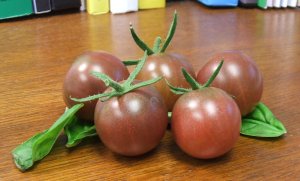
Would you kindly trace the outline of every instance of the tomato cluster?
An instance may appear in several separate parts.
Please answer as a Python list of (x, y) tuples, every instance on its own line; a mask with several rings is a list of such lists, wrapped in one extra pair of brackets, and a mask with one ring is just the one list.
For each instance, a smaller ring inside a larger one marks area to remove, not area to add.
[[(115, 89), (116, 93), (105, 101), (88, 99), (84, 107), (78, 114), (79, 118), (85, 120), (93, 120), (98, 134), (105, 145), (114, 152), (124, 155), (131, 156), (143, 154), (156, 147), (164, 135), (168, 122), (168, 111), (172, 112), (171, 127), (175, 141), (182, 150), (193, 157), (206, 159), (220, 156), (232, 149), (238, 139), (241, 125), (241, 117), (251, 112), (261, 98), (263, 87), (263, 79), (254, 61), (240, 51), (229, 51), (221, 52), (212, 57), (198, 72), (197, 78), (192, 66), (186, 58), (178, 54), (165, 52), (175, 32), (177, 21), (177, 14), (175, 13), (167, 36), (164, 42), (158, 36), (152, 49), (141, 40), (131, 25), (130, 30), (132, 36), (137, 45), (148, 55), (147, 62), (144, 56), (143, 66), (137, 65), (138, 72), (133, 72), (134, 75), (129, 75), (128, 71), (121, 60), (106, 52), (91, 52), (81, 55), (75, 62), (67, 74), (64, 84), (64, 99), (68, 107), (76, 103), (70, 97), (82, 98), (101, 93), (105, 94), (110, 90)], [(154, 84), (129, 91), (123, 91), (130, 86), (135, 86), (125, 83), (133, 77), (137, 78), (133, 82), (157, 79)], [(104, 82), (90, 75), (91, 71), (104, 73), (106, 78)], [(126, 80), (122, 85), (116, 82)], [(107, 89), (106, 85), (115, 85)], [(157, 81), (162, 76), (164, 80)]]
[[(237, 51), (227, 51), (216, 54), (198, 73), (197, 80), (200, 85), (205, 83), (217, 68), (218, 64), (223, 59), (223, 66), (210, 87), (203, 86), (196, 88), (189, 84), (181, 70), (186, 68), (191, 80), (196, 76), (192, 69), (185, 65), (187, 61), (176, 54), (162, 54), (149, 56), (144, 66), (138, 74), (136, 79), (145, 80), (162, 75), (167, 81), (162, 80), (152, 85), (139, 88), (118, 97), (113, 97), (105, 101), (89, 101), (85, 103), (85, 108), (78, 112), (79, 119), (94, 121), (98, 135), (106, 146), (114, 152), (124, 155), (131, 156), (139, 155), (148, 152), (157, 146), (164, 135), (168, 121), (168, 110), (172, 110), (171, 128), (175, 141), (182, 150), (193, 157), (206, 159), (220, 156), (231, 150), (238, 140), (241, 122), (241, 114), (247, 114), (254, 107), (261, 97), (262, 89), (262, 77), (253, 60), (241, 52)], [(67, 74), (64, 84), (64, 96), (67, 107), (75, 103), (70, 97), (86, 97), (110, 90), (103, 81), (92, 76), (89, 72), (94, 71), (102, 72), (108, 75), (115, 81), (120, 82), (128, 78), (128, 70), (118, 58), (106, 52), (88, 52), (78, 57)], [(181, 96), (172, 92), (168, 86), (173, 83), (177, 81), (176, 85), (189, 91)], [(249, 88), (248, 84), (253, 88)]]

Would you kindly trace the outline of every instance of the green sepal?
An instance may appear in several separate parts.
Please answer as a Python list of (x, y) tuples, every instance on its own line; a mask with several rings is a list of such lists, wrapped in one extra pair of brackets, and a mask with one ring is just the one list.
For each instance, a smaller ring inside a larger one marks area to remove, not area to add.
[(150, 55), (154, 54), (153, 50), (147, 46), (148, 45), (143, 42), (145, 41), (142, 41), (136, 33), (131, 23), (130, 25), (130, 31), (133, 38), (135, 42), (143, 51), (147, 51), (147, 54)]
[(189, 89), (178, 87), (173, 86), (166, 78), (165, 81), (169, 87), (171, 91), (175, 94), (180, 95), (184, 94), (188, 92), (191, 92), (192, 90), (193, 89)]
[(161, 37), (158, 36), (155, 40), (153, 47), (153, 51), (155, 54), (159, 53), (160, 49), (160, 44), (161, 46), (162, 41)]
[(177, 24), (177, 12), (175, 11), (174, 13), (173, 20), (170, 26), (169, 31), (167, 35), (166, 39), (160, 51), (162, 53), (164, 53), (167, 48), (169, 45), (175, 33), (176, 28)]
[(187, 82), (189, 83), (193, 90), (196, 90), (201, 88), (201, 86), (188, 72), (183, 68), (182, 67), (182, 72)]
[(221, 61), (216, 69), (205, 84), (204, 83), (203, 87), (209, 87), (210, 85), (219, 73), (220, 69), (221, 69), (224, 62), (224, 60), (221, 60)]
[(206, 87), (210, 86), (210, 85), (216, 77), (218, 74), (222, 66), (224, 61), (222, 60), (215, 71), (214, 71), (212, 75), (207, 82), (203, 85), (199, 84), (184, 68), (182, 68), (182, 72), (184, 77), (186, 80), (190, 85), (192, 89), (189, 89), (178, 87), (173, 86), (172, 84), (165, 79), (165, 80), (171, 91), (175, 94), (181, 95), (191, 91), (194, 90), (202, 89)]
[(136, 65), (138, 64), (140, 60), (124, 60), (126, 61), (122, 61), (125, 66), (129, 66)]

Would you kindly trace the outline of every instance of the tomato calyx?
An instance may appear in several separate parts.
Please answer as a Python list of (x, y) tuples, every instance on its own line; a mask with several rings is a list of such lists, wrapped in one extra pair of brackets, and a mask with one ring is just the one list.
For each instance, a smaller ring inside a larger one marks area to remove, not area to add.
[[(147, 51), (147, 55), (149, 56), (155, 54), (160, 54), (165, 52), (171, 41), (175, 33), (176, 28), (177, 24), (177, 13), (175, 10), (174, 14), (173, 19), (171, 24), (166, 38), (164, 42), (160, 36), (156, 37), (155, 41), (154, 42), (153, 48), (151, 48), (138, 36), (133, 27), (132, 23), (130, 23), (130, 30), (132, 37), (135, 42), (143, 51)], [(127, 61), (123, 61), (124, 65), (128, 66), (132, 65), (136, 65), (141, 60), (125, 60)], [(162, 44), (163, 42), (163, 46)]]
[[(144, 51), (148, 51), (147, 52), (148, 57), (150, 55), (164, 53), (169, 45), (175, 33), (176, 28), (177, 24), (177, 13), (175, 10), (174, 14), (173, 19), (171, 24), (166, 38), (164, 42), (160, 36), (156, 37), (154, 44), (152, 49), (138, 36), (133, 27), (132, 23), (130, 23), (130, 30), (132, 37), (137, 45)], [(125, 64), (123, 65), (129, 66), (133, 65), (137, 65), (140, 60), (126, 60), (122, 62)], [(162, 42), (164, 44), (161, 46)]]
[(135, 84), (133, 86), (133, 82), (145, 63), (147, 56), (147, 50), (146, 50), (142, 59), (138, 63), (136, 67), (130, 75), (127, 80), (126, 80), (122, 83), (117, 82), (112, 79), (107, 75), (102, 73), (96, 72), (91, 72), (91, 75), (103, 81), (107, 87), (111, 87), (113, 89), (110, 91), (106, 92), (86, 97), (87, 98), (74, 98), (70, 97), (73, 101), (82, 102), (93, 101), (91, 100), (100, 99), (101, 101), (105, 101), (113, 97), (118, 97), (139, 88), (150, 85), (157, 82), (163, 78), (159, 77)]
[(182, 72), (187, 82), (190, 84), (191, 88), (189, 89), (180, 87), (176, 87), (174, 86), (169, 82), (165, 79), (166, 82), (170, 88), (173, 93), (181, 95), (191, 91), (196, 90), (202, 89), (210, 86), (211, 84), (218, 74), (224, 62), (224, 60), (221, 60), (221, 61), (216, 69), (210, 77), (205, 84), (202, 85), (195, 80), (185, 69), (182, 69)]

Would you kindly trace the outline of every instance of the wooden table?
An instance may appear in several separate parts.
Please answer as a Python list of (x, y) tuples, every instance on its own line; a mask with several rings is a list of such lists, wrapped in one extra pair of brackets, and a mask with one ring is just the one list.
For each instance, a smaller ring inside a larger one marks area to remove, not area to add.
[[(14, 20), (0, 23), (0, 90), (1, 94), (0, 103), (0, 180), (136, 180), (295, 180), (300, 179), (300, 27), (300, 10), (290, 9), (266, 10), (237, 8), (233, 9), (209, 9), (193, 1), (167, 3), (167, 8), (163, 9), (148, 10), (120, 15), (107, 14), (95, 16), (91, 16), (86, 13), (71, 13)], [(116, 155), (111, 152), (96, 138), (90, 139), (85, 141), (75, 148), (69, 149), (64, 147), (66, 140), (65, 136), (60, 136), (52, 152), (32, 169), (24, 173), (20, 172), (12, 162), (11, 150), (36, 133), (46, 129), (64, 112), (65, 106), (62, 97), (62, 84), (65, 74), (76, 56), (88, 50), (104, 50), (112, 53), (125, 60), (141, 57), (143, 53), (134, 43), (129, 32), (129, 22), (132, 22), (138, 33), (147, 43), (152, 44), (157, 35), (165, 36), (175, 8), (179, 14), (178, 28), (174, 39), (168, 51), (181, 53), (187, 57), (197, 71), (214, 53), (230, 49), (239, 49), (255, 59), (264, 77), (264, 92), (262, 100), (286, 126), (288, 132), (284, 137), (277, 139), (257, 139), (241, 136), (237, 144), (231, 152), (220, 158), (211, 160), (197, 160), (186, 155), (175, 145), (171, 134), (168, 130), (159, 147), (153, 151), (143, 156), (135, 158), (129, 158)]]

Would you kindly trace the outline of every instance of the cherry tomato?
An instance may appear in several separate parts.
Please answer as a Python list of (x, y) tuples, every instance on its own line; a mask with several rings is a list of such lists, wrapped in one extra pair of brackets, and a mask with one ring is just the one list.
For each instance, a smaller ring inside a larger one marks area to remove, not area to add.
[(204, 159), (214, 158), (224, 154), (233, 148), (239, 137), (241, 121), (241, 117), (239, 109), (235, 102), (227, 93), (222, 90), (217, 88), (210, 87), (208, 88), (200, 89), (185, 94), (180, 97), (174, 106), (172, 117), (171, 127), (174, 138), (178, 146), (186, 153), (194, 157)]
[[(75, 61), (67, 73), (64, 82), (63, 88), (64, 100), (67, 106), (71, 107), (77, 103), (73, 101), (69, 97), (78, 98), (83, 98), (103, 92), (107, 88), (102, 80), (98, 79), (89, 74), (93, 71), (104, 73), (110, 76), (113, 80), (117, 81), (121, 81), (128, 78), (129, 74), (128, 70), (123, 64), (120, 59), (106, 52), (100, 51), (96, 52), (87, 52), (79, 56)], [(84, 120), (93, 121), (94, 119), (94, 111), (97, 101), (97, 100), (86, 102), (83, 108), (77, 114), (79, 118)]]
[(153, 86), (146, 86), (125, 94), (119, 97), (114, 97), (104, 102), (98, 101), (95, 111), (95, 124), (97, 133), (104, 144), (111, 150), (116, 153), (127, 156), (135, 156), (143, 154), (155, 148), (163, 137), (167, 127), (168, 123), (167, 109), (159, 92)]
[[(162, 54), (154, 54), (149, 56), (141, 72), (138, 74), (137, 79), (142, 80), (147, 80), (161, 76), (162, 76), (167, 80), (173, 85), (177, 87), (181, 87), (188, 88), (190, 87), (182, 74), (181, 69), (184, 68), (195, 78), (195, 73), (190, 63), (181, 55), (173, 53), (166, 53)], [(160, 92), (163, 97), (168, 109), (168, 111), (172, 111), (174, 105), (179, 96), (171, 92), (166, 82), (162, 80), (154, 84), (155, 88)]]
[(262, 95), (263, 89), (263, 77), (254, 61), (250, 57), (239, 51), (225, 51), (215, 55), (202, 67), (198, 73), (197, 78), (198, 83), (205, 83), (211, 75), (218, 65), (221, 59), (225, 61), (219, 73), (211, 85), (211, 86), (220, 88), (224, 90), (228, 93), (233, 96), (240, 109), (242, 115), (245, 115), (251, 112), (255, 106), (260, 100)]

